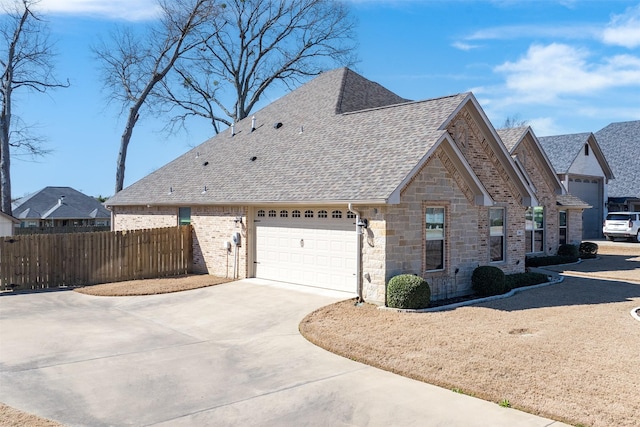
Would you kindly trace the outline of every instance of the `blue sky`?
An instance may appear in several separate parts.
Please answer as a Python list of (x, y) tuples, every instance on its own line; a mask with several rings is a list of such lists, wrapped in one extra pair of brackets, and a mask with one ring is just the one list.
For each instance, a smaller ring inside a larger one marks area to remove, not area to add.
[[(527, 120), (538, 136), (582, 132), (595, 132), (612, 122), (640, 119), (640, 1), (608, 0), (533, 0), (527, 1), (505, 0), (347, 0), (358, 22), (359, 63), (353, 68), (369, 79), (379, 83), (403, 97), (418, 100), (473, 90), (495, 127), (500, 127), (508, 116)], [(36, 131), (47, 138), (46, 146), (52, 153), (35, 161), (12, 160), (12, 197), (19, 197), (48, 186), (69, 186), (90, 195), (112, 195), (115, 182), (115, 165), (124, 118), (118, 116), (119, 109), (108, 105), (99, 80), (99, 66), (89, 48), (116, 25), (141, 25), (153, 15), (154, 0), (42, 0), (39, 6), (45, 11), (57, 49), (57, 75), (61, 80), (70, 79), (71, 87), (46, 94), (14, 93), (14, 113), (38, 127)], [(190, 123), (188, 132), (170, 136), (162, 132), (163, 120), (143, 117), (136, 127), (128, 153), (125, 186), (133, 183), (214, 134), (208, 123), (196, 121)], [(272, 102), (284, 93), (277, 87), (263, 98), (262, 103)]]

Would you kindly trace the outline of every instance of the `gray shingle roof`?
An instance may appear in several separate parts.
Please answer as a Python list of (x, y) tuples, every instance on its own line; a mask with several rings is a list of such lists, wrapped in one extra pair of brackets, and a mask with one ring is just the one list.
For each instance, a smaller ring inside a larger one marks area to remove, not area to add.
[(634, 121), (612, 123), (599, 131), (595, 134), (599, 144), (614, 172), (615, 179), (610, 182), (609, 189), (609, 197), (633, 197), (640, 198), (640, 120)]
[(592, 134), (588, 132), (582, 133), (562, 135), (539, 137), (538, 139), (553, 165), (557, 173), (562, 174), (567, 173), (570, 167)]
[(515, 147), (522, 139), (529, 128), (527, 125), (522, 127), (497, 129), (498, 134), (502, 140), (509, 152), (512, 152)]
[(591, 205), (579, 198), (570, 194), (565, 194), (563, 195), (556, 195), (556, 201), (558, 206), (567, 207), (580, 208), (587, 209), (592, 207)]
[[(111, 216), (110, 211), (105, 208), (99, 201), (92, 197), (86, 195), (70, 187), (45, 187), (45, 188), (26, 196), (14, 202), (12, 207), (14, 217), (21, 219), (109, 219)], [(61, 196), (63, 196), (62, 203), (60, 203)]]
[[(426, 101), (410, 102), (346, 68), (325, 73), (255, 113), (256, 129), (251, 131), (251, 117), (236, 123), (234, 137), (229, 129), (212, 138), (115, 195), (106, 205), (175, 204), (203, 205), (212, 204), (280, 203), (292, 202), (321, 203), (340, 201), (375, 201), (384, 202), (446, 131), (439, 128), (470, 94), (460, 94)], [(283, 124), (277, 129), (275, 123)]]

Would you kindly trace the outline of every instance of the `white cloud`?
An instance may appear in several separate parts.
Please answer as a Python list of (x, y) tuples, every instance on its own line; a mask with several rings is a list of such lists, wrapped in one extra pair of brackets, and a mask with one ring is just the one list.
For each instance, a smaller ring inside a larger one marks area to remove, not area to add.
[(453, 43), (452, 42), (452, 47), (453, 47), (460, 50), (467, 51), (478, 48), (480, 46), (463, 42), (455, 42)]
[(530, 47), (525, 55), (515, 62), (507, 62), (495, 68), (494, 71), (506, 75), (506, 89), (514, 95), (518, 95), (522, 102), (539, 102), (544, 103), (551, 102), (563, 95), (590, 95), (595, 91), (618, 87), (636, 87), (640, 91), (640, 57), (629, 55), (620, 55), (602, 59), (598, 62), (589, 62), (590, 56), (588, 51), (563, 44), (553, 43), (546, 46), (535, 44)]
[(523, 38), (531, 39), (536, 38), (586, 39), (595, 37), (599, 34), (597, 29), (592, 25), (581, 24), (567, 25), (517, 25), (493, 27), (481, 29), (463, 38), (468, 41), (479, 40), (511, 40)]
[(43, 0), (36, 6), (46, 13), (51, 13), (71, 15), (82, 15), (130, 21), (135, 21), (153, 19), (158, 16), (159, 9), (156, 1), (152, 0), (47, 0)]
[(633, 49), (640, 46), (640, 5), (627, 9), (624, 14), (618, 15), (614, 15), (605, 29), (602, 33), (602, 41), (607, 44), (618, 45)]

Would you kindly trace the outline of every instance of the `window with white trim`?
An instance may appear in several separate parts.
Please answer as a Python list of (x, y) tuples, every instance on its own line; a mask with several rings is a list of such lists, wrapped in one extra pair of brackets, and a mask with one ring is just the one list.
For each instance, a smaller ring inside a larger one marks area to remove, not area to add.
[(425, 214), (425, 271), (436, 271), (444, 269), (445, 232), (445, 207), (427, 207)]
[(258, 210), (257, 215), (257, 217), (265, 217), (265, 211), (263, 210)]
[(319, 210), (317, 214), (318, 218), (327, 218), (328, 216), (328, 214), (326, 210)]
[(280, 213), (280, 217), (283, 218), (287, 218), (288, 216), (288, 211), (286, 210), (281, 210)]
[(504, 261), (505, 257), (505, 208), (489, 208), (490, 242), (489, 241), (490, 252), (490, 262), (497, 262)]
[(342, 211), (338, 210), (334, 210), (332, 213), (332, 218), (337, 219), (342, 218)]
[(352, 211), (348, 211), (347, 214), (347, 218), (350, 219), (354, 219), (356, 218), (356, 214), (353, 212)]
[(314, 217), (314, 213), (313, 210), (306, 210), (304, 216), (306, 218), (312, 218)]
[(544, 252), (544, 207), (538, 206), (534, 207), (528, 207), (526, 210), (525, 215), (526, 253), (535, 253)]
[(301, 216), (301, 212), (298, 210), (293, 210), (291, 216), (293, 218), (300, 218)]
[(560, 211), (559, 212), (559, 244), (562, 245), (567, 243), (567, 211), (563, 210), (562, 210)]
[(275, 210), (270, 210), (268, 214), (268, 215), (270, 218), (274, 218), (278, 215), (277, 214)]

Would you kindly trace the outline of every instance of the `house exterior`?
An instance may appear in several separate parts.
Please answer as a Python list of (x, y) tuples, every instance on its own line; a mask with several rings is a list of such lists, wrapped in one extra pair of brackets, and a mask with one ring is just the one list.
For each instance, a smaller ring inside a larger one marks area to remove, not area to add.
[(49, 186), (15, 201), (12, 206), (13, 214), (20, 222), (20, 227), (65, 227), (110, 226), (111, 213), (104, 205), (94, 198), (86, 195), (70, 187), (57, 187)]
[(527, 255), (534, 256), (556, 254), (560, 245), (565, 244), (579, 245), (582, 240), (582, 212), (591, 206), (578, 198), (569, 194), (559, 180), (551, 163), (530, 126), (502, 129), (497, 131), (534, 193), (539, 205), (527, 208), (525, 230), (525, 248)]
[(12, 236), (14, 233), (14, 227), (21, 222), (12, 216), (0, 211), (0, 237), (7, 236)]
[[(375, 303), (385, 303), (387, 280), (400, 273), (418, 274), (431, 284), (434, 300), (471, 292), (471, 274), (478, 265), (495, 265), (508, 274), (525, 271), (527, 209), (538, 205), (535, 193), (471, 92), (423, 101), (408, 101), (346, 68), (326, 72), (128, 187), (106, 202), (112, 212), (112, 228), (119, 230), (191, 224), (194, 231), (194, 271), (230, 277), (253, 277), (348, 291)], [(541, 175), (552, 182), (539, 185), (538, 194), (549, 197), (549, 212), (553, 207), (552, 195), (560, 191), (557, 179), (544, 170)], [(558, 242), (557, 227), (547, 229), (545, 242)]]
[(605, 206), (608, 196), (608, 184), (614, 177), (613, 172), (593, 133), (572, 134), (542, 137), (537, 138), (547, 154), (555, 170), (568, 193), (584, 201), (591, 207), (583, 211), (583, 239), (602, 238), (602, 223), (606, 213)]
[(620, 211), (640, 211), (640, 120), (612, 123), (594, 134), (616, 177), (611, 182), (608, 189), (607, 210), (611, 212)]

